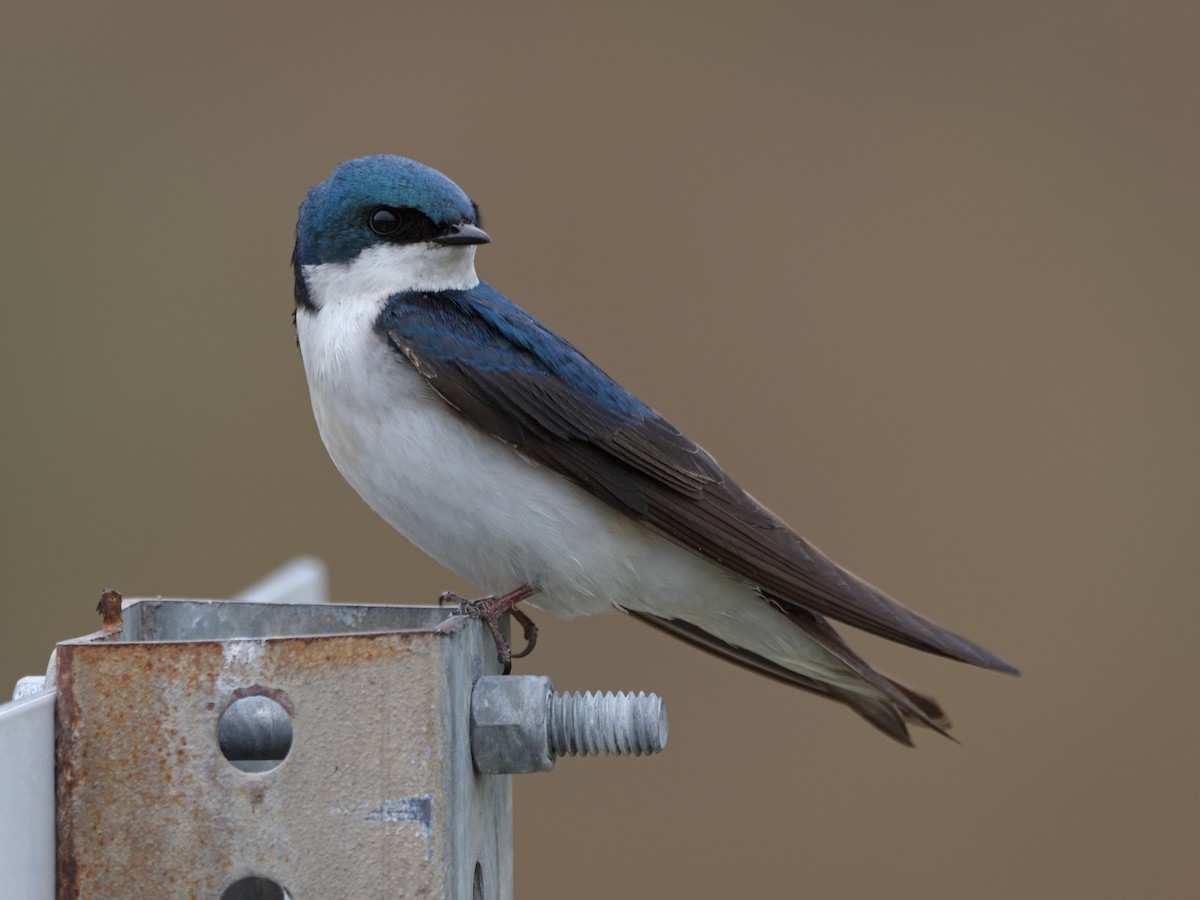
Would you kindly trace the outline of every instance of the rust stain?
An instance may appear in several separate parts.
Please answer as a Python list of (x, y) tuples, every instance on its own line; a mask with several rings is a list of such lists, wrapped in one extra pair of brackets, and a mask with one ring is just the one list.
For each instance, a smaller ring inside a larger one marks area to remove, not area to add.
[(122, 602), (124, 597), (118, 591), (111, 589), (105, 589), (96, 608), (102, 619), (102, 629), (105, 634), (112, 634), (123, 630)]
[(78, 874), (74, 842), (75, 830), (66, 826), (66, 815), (73, 803), (77, 779), (74, 756), (69, 750), (74, 744), (74, 737), (80, 725), (81, 711), (74, 693), (72, 676), (73, 654), (71, 646), (59, 646), (56, 655), (56, 775), (57, 811), (56, 820), (57, 844), (56, 873), (59, 897), (65, 898), (78, 897)]
[(261, 639), (264, 644), (270, 645), (282, 654), (281, 659), (294, 659), (298, 662), (339, 664), (346, 663), (357, 664), (363, 661), (395, 657), (397, 650), (408, 653), (414, 652), (425, 640), (437, 633), (429, 631), (404, 630), (398, 631), (359, 632), (305, 635), (268, 638)]

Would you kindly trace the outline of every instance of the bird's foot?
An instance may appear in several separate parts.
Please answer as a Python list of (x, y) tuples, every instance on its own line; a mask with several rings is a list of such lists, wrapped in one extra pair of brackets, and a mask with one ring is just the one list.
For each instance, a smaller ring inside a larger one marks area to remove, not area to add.
[[(515, 590), (500, 596), (490, 596), (470, 601), (452, 592), (445, 592), (439, 598), (439, 605), (454, 603), (458, 606), (455, 614), (479, 619), (489, 628), (497, 647), (499, 661), (503, 666), (504, 675), (511, 674), (512, 659), (525, 657), (531, 653), (536, 643), (538, 628), (527, 614), (516, 608), (516, 604), (536, 593), (537, 589), (528, 585), (523, 585)], [(514, 654), (499, 627), (498, 620), (506, 611), (522, 626), (526, 647), (519, 653)]]

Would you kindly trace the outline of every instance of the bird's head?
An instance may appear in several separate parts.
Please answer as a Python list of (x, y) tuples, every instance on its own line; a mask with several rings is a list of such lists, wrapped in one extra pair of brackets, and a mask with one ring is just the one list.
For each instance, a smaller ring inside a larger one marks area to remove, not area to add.
[(481, 228), (478, 206), (452, 181), (434, 169), (400, 156), (374, 155), (344, 162), (324, 181), (310, 189), (300, 208), (293, 259), (297, 305), (313, 309), (321, 305), (311, 293), (315, 276), (336, 275), (340, 281), (350, 275), (360, 290), (390, 293), (408, 290), (439, 290), (470, 287), (477, 282), (473, 263), (475, 246), (491, 240)]

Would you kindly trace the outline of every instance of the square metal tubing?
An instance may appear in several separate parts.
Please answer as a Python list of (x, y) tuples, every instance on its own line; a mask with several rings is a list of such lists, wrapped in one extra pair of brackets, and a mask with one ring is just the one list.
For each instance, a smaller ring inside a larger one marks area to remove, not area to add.
[[(248, 897), (273, 882), (295, 900), (415, 897), (508, 900), (512, 893), (511, 776), (476, 774), (470, 750), (470, 698), (475, 679), (501, 671), (491, 637), (481, 624), (435, 607), (259, 604), (212, 601), (144, 600), (126, 606), (122, 631), (60, 643), (57, 650), (58, 890), (60, 898), (221, 897), (243, 878), (231, 897)], [(232, 702), (248, 695), (277, 702), (292, 730), (291, 746), (280, 763), (258, 763), (268, 771), (245, 771), (226, 758), (218, 743), (218, 722)]]

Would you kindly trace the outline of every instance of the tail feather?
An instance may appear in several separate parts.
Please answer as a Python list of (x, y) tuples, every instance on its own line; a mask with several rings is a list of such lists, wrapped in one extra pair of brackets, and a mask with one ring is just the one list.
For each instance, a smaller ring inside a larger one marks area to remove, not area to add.
[(912, 703), (923, 711), (927, 717), (943, 729), (949, 730), (952, 726), (951, 720), (934, 698), (910, 688), (894, 679), (887, 678), (895, 688), (905, 694)]
[(898, 742), (910, 747), (914, 745), (908, 730), (905, 718), (890, 701), (859, 694), (849, 691), (833, 688), (830, 695), (843, 702), (870, 724)]
[(633, 610), (625, 610), (632, 616), (664, 632), (687, 642), (730, 662), (794, 687), (844, 703), (877, 729), (902, 744), (913, 746), (905, 721), (910, 721), (930, 727), (954, 740), (947, 732), (950, 722), (936, 701), (877, 673), (854, 655), (829, 626), (824, 626), (835, 636), (837, 649), (827, 645), (828, 639), (824, 634), (819, 638), (809, 634), (841, 659), (846, 652), (860, 665), (851, 667), (860, 675), (859, 667), (864, 667), (874, 677), (867, 680), (886, 694), (885, 699), (852, 692), (793, 671), (767, 658), (733, 645), (686, 621), (661, 617)]
[[(898, 711), (953, 740), (947, 729), (939, 724), (935, 715), (930, 715), (925, 708), (929, 699), (904, 688), (875, 670), (864, 660), (853, 651), (827, 621), (817, 614), (794, 607), (785, 607), (780, 610), (790, 620), (799, 627), (813, 640), (839, 659), (865, 681), (883, 693)], [(934, 703), (937, 713), (941, 714), (940, 708)]]

